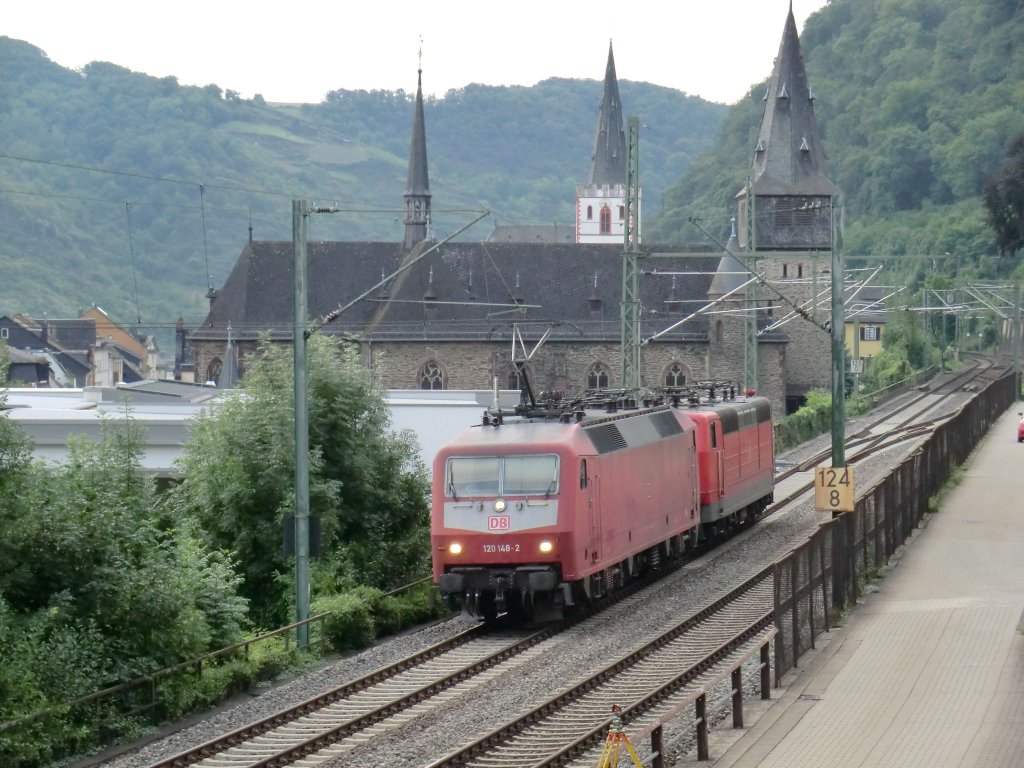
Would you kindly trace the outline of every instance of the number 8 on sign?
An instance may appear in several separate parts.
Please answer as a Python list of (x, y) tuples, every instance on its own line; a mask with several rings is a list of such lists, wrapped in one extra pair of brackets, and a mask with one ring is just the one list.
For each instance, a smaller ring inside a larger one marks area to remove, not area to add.
[(854, 469), (849, 467), (832, 467), (826, 468), (820, 467), (815, 469), (815, 508), (821, 510), (829, 510), (835, 512), (854, 512), (855, 499), (854, 482)]

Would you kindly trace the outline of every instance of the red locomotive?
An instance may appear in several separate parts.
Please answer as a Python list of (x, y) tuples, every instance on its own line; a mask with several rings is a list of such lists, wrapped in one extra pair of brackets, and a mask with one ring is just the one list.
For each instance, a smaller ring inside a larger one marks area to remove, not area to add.
[(600, 598), (621, 584), (733, 526), (754, 520), (772, 500), (774, 468), (773, 433), (769, 401), (762, 397), (737, 398), (731, 390), (711, 387), (702, 398), (694, 391), (668, 393), (639, 406), (617, 394), (597, 401), (518, 408), (516, 418), (488, 411), (481, 425), (467, 429), (437, 452), (433, 469), (431, 540), (434, 578), (441, 592), (471, 614), (489, 619), (504, 613), (542, 619), (560, 615), (564, 607)]

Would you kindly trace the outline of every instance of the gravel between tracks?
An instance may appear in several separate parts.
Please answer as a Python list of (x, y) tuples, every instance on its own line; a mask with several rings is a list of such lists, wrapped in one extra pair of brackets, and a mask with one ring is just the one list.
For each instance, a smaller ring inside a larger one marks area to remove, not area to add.
[[(657, 626), (665, 629), (806, 539), (809, 532), (830, 516), (814, 509), (812, 500), (791, 507), (785, 514), (772, 515), (738, 537), (638, 595), (628, 599), (560, 635), (548, 645), (546, 651), (391, 732), (387, 738), (377, 740), (324, 764), (330, 768), (355, 765), (394, 768), (421, 768), (450, 753), (619, 658), (655, 634)], [(360, 653), (342, 659), (235, 706), (223, 707), (192, 725), (137, 750), (101, 763), (105, 768), (140, 768), (361, 676), (459, 632), (469, 624), (465, 620), (455, 619), (386, 640)], [(913, 448), (904, 446), (868, 459), (858, 467), (858, 488), (866, 489)], [(796, 464), (830, 444), (825, 435), (778, 458)], [(848, 434), (856, 432), (859, 419), (849, 423)], [(886, 408), (897, 411), (901, 404), (897, 400)], [(962, 404), (960, 398), (948, 411)]]

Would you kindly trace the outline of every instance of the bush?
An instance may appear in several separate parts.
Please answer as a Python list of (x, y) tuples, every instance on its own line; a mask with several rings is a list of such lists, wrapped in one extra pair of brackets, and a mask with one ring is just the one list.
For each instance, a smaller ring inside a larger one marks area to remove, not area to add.
[(831, 397), (820, 390), (813, 390), (808, 393), (806, 404), (794, 413), (784, 417), (776, 422), (776, 451), (784, 451), (809, 440), (829, 430), (831, 426)]
[(234, 695), (244, 691), (257, 682), (274, 678), (284, 672), (300, 666), (301, 662), (296, 644), (292, 643), (287, 646), (283, 637), (277, 636), (252, 645), (247, 659), (241, 649), (232, 656), (202, 664), (202, 669), (192, 673), (186, 671), (166, 679), (158, 685), (157, 695), (163, 716), (170, 720), (177, 719), (186, 714), (215, 705)]
[(361, 586), (345, 593), (323, 596), (314, 601), (311, 609), (316, 613), (324, 612), (330, 614), (323, 622), (324, 637), (331, 648), (338, 651), (362, 648), (371, 644), (376, 638), (390, 634), (443, 615), (447, 609), (438, 601), (432, 606), (430, 598), (431, 586), (425, 584), (398, 595), (386, 595), (376, 588)]
[(377, 637), (376, 626), (372, 608), (372, 601), (381, 594), (379, 590), (366, 587), (359, 587), (349, 592), (321, 597), (315, 600), (311, 606), (313, 613), (325, 612), (329, 614), (323, 621), (324, 637), (330, 647), (337, 651), (362, 648), (371, 644)]

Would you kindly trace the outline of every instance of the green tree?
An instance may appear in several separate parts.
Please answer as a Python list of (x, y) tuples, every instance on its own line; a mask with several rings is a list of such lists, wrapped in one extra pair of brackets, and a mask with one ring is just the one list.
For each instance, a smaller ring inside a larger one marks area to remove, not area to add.
[(989, 222), (996, 233), (996, 242), (1001, 254), (1014, 255), (1024, 243), (1024, 134), (1020, 134), (1012, 142), (1008, 151), (1008, 161), (1002, 172), (988, 179), (984, 186), (984, 200)]
[[(106, 687), (114, 681), (134, 678), (239, 640), (247, 624), (246, 605), (237, 590), (240, 579), (227, 555), (209, 550), (187, 524), (172, 526), (165, 518), (151, 478), (141, 468), (142, 427), (131, 420), (103, 423), (100, 441), (72, 440), (67, 463), (51, 466), (33, 460), (29, 443), (16, 425), (0, 415), (0, 566), (0, 722), (21, 717)], [(114, 729), (101, 703), (87, 713), (77, 712), (39, 720), (0, 736), (0, 764), (14, 766), (46, 765), (56, 756), (91, 747), (95, 735), (89, 717)]]
[(62, 626), (95, 626), (104, 638), (107, 659), (118, 676), (132, 676), (180, 661), (240, 638), (246, 622), (245, 602), (237, 594), (238, 577), (226, 555), (207, 550), (187, 525), (168, 527), (162, 515), (153, 480), (141, 470), (142, 427), (130, 420), (104, 423), (101, 440), (72, 439), (67, 463), (51, 467), (25, 460), (22, 442), (12, 440), (14, 472), (4, 472), (0, 517), (5, 533), (0, 545), (0, 593), (18, 614), (47, 613)]
[[(308, 345), (310, 509), (321, 521), (323, 558), (316, 564), (315, 587), (322, 592), (363, 584), (388, 589), (425, 574), (429, 556), (426, 472), (410, 435), (392, 433), (383, 395), (358, 360), (355, 352), (326, 337), (314, 335)], [(264, 341), (260, 355), (248, 359), (243, 391), (229, 398), (216, 412), (197, 419), (181, 465), (185, 479), (172, 493), (177, 513), (198, 521), (215, 546), (235, 552), (245, 578), (243, 593), (250, 599), (253, 618), (263, 626), (275, 626), (290, 618), (292, 563), (282, 552), (283, 519), (294, 511), (294, 382), (292, 349)]]

